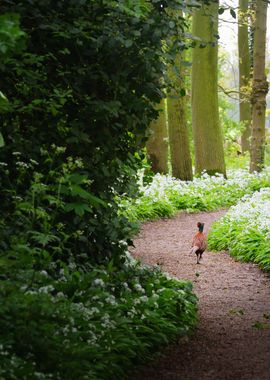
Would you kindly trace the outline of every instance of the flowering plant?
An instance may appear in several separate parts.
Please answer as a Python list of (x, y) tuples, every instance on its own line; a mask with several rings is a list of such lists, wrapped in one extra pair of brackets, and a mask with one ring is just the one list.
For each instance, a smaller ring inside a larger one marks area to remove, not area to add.
[(94, 266), (86, 273), (80, 270), (74, 262), (60, 268), (58, 277), (52, 276), (45, 270), (37, 271), (32, 279), (32, 270), (26, 271), (19, 268), (0, 286), (0, 316), (1, 324), (0, 351), (0, 378), (7, 379), (100, 379), (123, 379), (135, 363), (151, 358), (151, 353), (158, 351), (167, 343), (191, 332), (196, 323), (196, 297), (193, 293), (191, 283), (174, 279), (161, 272), (158, 267), (151, 268), (140, 264), (128, 256), (120, 269), (111, 262), (106, 265)]
[(189, 212), (193, 212), (205, 210), (213, 210), (219, 208), (233, 205), (242, 197), (246, 194), (251, 194), (262, 187), (270, 186), (270, 171), (267, 167), (263, 172), (250, 174), (246, 169), (228, 171), (228, 179), (225, 179), (220, 173), (213, 176), (203, 173), (201, 177), (196, 178), (192, 181), (182, 181), (167, 175), (156, 174), (150, 184), (144, 185), (141, 177), (140, 180), (140, 197), (133, 199), (123, 197), (119, 200), (120, 204), (121, 213), (128, 217), (129, 220), (145, 220), (171, 216), (179, 210), (185, 210)]
[(270, 188), (264, 188), (256, 192), (251, 196), (245, 195), (237, 205), (232, 207), (226, 215), (213, 225), (208, 237), (209, 249), (216, 250), (222, 250), (226, 249), (230, 251), (230, 254), (240, 260), (247, 261), (252, 261), (259, 264), (264, 270), (270, 271)]

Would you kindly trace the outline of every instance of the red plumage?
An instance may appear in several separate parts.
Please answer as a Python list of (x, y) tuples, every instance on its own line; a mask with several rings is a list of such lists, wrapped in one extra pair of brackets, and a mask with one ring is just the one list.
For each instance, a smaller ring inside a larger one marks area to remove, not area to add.
[(199, 222), (198, 221), (197, 226), (199, 230), (193, 237), (192, 242), (192, 247), (190, 253), (196, 253), (197, 257), (197, 264), (199, 264), (199, 262), (202, 257), (203, 252), (204, 252), (207, 247), (207, 240), (206, 236), (203, 232), (204, 227), (204, 223)]

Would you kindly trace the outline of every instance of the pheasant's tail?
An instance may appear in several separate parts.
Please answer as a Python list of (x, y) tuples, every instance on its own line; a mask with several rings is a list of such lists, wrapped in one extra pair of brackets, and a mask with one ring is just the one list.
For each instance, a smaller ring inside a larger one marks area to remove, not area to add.
[(193, 246), (190, 251), (189, 253), (191, 254), (195, 254), (199, 248), (198, 246)]

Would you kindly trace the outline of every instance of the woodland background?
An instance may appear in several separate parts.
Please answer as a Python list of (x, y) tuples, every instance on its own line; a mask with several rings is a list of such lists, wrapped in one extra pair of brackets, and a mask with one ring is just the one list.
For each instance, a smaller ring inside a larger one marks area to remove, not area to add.
[[(145, 267), (130, 257), (127, 250), (140, 220), (171, 215), (182, 209), (193, 211), (233, 205), (242, 196), (269, 186), (269, 148), (269, 130), (265, 128), (265, 99), (267, 92), (265, 49), (266, 36), (265, 31), (267, 3), (263, 1), (239, 1), (238, 8), (215, 1), (175, 0), (113, 0), (23, 1), (3, 0), (0, 7), (0, 105), (1, 119), (0, 142), (0, 183), (1, 187), (0, 222), (0, 314), (2, 334), (0, 338), (0, 376), (6, 379), (123, 379), (130, 369), (176, 338), (193, 330), (197, 320), (197, 301), (191, 283), (170, 278), (157, 267)], [(228, 87), (226, 53), (221, 51), (218, 59), (218, 16), (229, 14), (232, 22), (239, 22), (240, 81), (237, 88)], [(237, 97), (240, 109), (240, 120), (230, 118), (231, 103), (228, 94)], [(248, 168), (240, 174), (230, 172), (231, 168)], [(263, 253), (270, 262), (268, 251), (264, 249)]]

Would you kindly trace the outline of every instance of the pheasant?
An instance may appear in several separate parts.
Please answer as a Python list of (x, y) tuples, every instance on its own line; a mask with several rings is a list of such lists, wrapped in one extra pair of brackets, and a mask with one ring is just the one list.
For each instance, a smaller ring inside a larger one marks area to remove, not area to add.
[(198, 231), (193, 237), (192, 242), (192, 247), (190, 251), (191, 254), (196, 253), (197, 257), (197, 264), (199, 264), (203, 253), (207, 247), (207, 243), (206, 236), (203, 232), (204, 227), (204, 223), (199, 222), (197, 223)]

